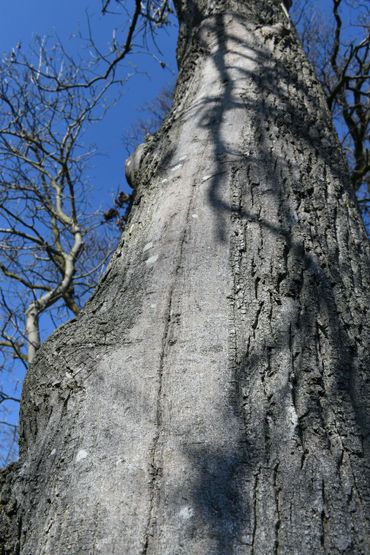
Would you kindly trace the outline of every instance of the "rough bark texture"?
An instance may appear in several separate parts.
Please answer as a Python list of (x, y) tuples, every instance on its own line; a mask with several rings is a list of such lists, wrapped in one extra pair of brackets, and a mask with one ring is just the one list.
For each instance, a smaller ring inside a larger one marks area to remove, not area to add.
[(178, 54), (181, 68), (174, 108), (160, 132), (147, 143), (140, 166), (136, 199), (124, 247), (119, 249), (97, 293), (78, 319), (58, 330), (39, 353), (27, 377), (22, 404), (21, 461), (3, 473), (1, 532), (5, 546), (2, 553), (29, 555), (102, 554), (176, 555), (369, 553), (370, 479), (369, 444), (369, 363), (365, 358), (367, 331), (367, 240), (321, 90), (278, 1), (181, 1), (177, 2), (181, 25)]

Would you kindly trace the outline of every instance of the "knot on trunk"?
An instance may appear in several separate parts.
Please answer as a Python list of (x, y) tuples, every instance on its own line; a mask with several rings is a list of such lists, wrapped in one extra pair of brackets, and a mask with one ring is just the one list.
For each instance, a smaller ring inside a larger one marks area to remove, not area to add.
[(125, 173), (126, 179), (129, 185), (135, 190), (138, 186), (138, 174), (140, 166), (143, 156), (145, 147), (145, 143), (142, 143), (136, 148), (134, 152), (130, 155), (125, 164)]

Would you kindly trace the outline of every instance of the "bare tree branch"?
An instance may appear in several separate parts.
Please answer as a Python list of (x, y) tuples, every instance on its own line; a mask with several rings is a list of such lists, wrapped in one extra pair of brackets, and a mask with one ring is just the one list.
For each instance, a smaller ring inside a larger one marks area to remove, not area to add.
[[(100, 214), (86, 212), (86, 197), (89, 191), (85, 173), (85, 164), (92, 152), (79, 141), (87, 126), (104, 116), (107, 105), (102, 101), (116, 83), (113, 78), (104, 80), (99, 87), (91, 86), (85, 89), (52, 91), (45, 87), (43, 75), (48, 73), (48, 79), (61, 79), (75, 75), (76, 63), (72, 61), (70, 67), (64, 59), (60, 45), (49, 44), (48, 39), (38, 40), (37, 65), (23, 54), (18, 53), (3, 60), (0, 66), (0, 241), (2, 248), (0, 255), (0, 278), (3, 288), (0, 303), (1, 324), (0, 343), (2, 348), (12, 353), (12, 358), (27, 364), (32, 362), (41, 343), (40, 318), (46, 311), (56, 323), (61, 323), (70, 313), (77, 314), (88, 293), (94, 286), (114, 247), (101, 237)], [(54, 63), (50, 62), (49, 52), (53, 52)], [(110, 231), (107, 236), (112, 244), (113, 236)], [(28, 353), (23, 352), (26, 345)]]

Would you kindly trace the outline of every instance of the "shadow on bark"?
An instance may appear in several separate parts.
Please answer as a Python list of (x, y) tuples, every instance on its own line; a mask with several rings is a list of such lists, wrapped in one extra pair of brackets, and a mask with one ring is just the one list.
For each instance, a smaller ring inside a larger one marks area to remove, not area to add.
[[(213, 555), (225, 555), (225, 553), (234, 553), (233, 549), (243, 543), (247, 545), (251, 543), (251, 536), (245, 534), (251, 518), (251, 510), (248, 503), (243, 486), (243, 474), (247, 459), (245, 441), (240, 444), (240, 449), (230, 453), (210, 447), (186, 447), (185, 454), (197, 470), (198, 479), (191, 487), (192, 506), (194, 507), (197, 517), (197, 525), (207, 532), (208, 537), (213, 541), (214, 548), (209, 552)], [(196, 534), (195, 528), (192, 534)]]
[[(214, 174), (208, 183), (208, 200), (217, 215), (217, 225), (214, 230), (216, 240), (222, 245), (229, 239), (224, 233), (226, 218), (239, 223), (246, 233), (249, 226), (259, 226), (262, 235), (277, 243), (276, 257), (281, 256), (283, 271), (275, 276), (276, 298), (271, 298), (271, 312), (280, 310), (282, 296), (291, 299), (292, 310), (286, 317), (283, 328), (271, 330), (271, 337), (260, 337), (259, 347), (239, 354), (235, 377), (237, 385), (231, 404), (238, 407), (241, 415), (246, 413), (246, 405), (253, 402), (255, 388), (266, 388), (266, 384), (279, 369), (274, 367), (281, 351), (289, 352), (291, 356), (289, 376), (282, 387), (266, 395), (264, 411), (264, 436), (260, 442), (252, 441), (253, 432), (246, 423), (247, 440), (254, 446), (248, 457), (245, 450), (222, 454), (211, 449), (187, 453), (199, 471), (199, 480), (193, 491), (193, 502), (213, 537), (217, 538), (218, 554), (225, 553), (246, 528), (254, 528), (252, 512), (242, 490), (243, 479), (250, 482), (263, 465), (268, 465), (272, 474), (291, 445), (278, 443), (284, 434), (276, 433), (276, 426), (282, 422), (288, 395), (297, 418), (292, 440), (300, 459), (298, 470), (303, 476), (309, 465), (322, 481), (322, 520), (337, 517), (328, 508), (337, 502), (349, 508), (353, 495), (361, 496), (370, 480), (368, 441), (370, 434), (369, 390), (363, 351), (366, 347), (356, 333), (361, 333), (365, 307), (361, 307), (351, 290), (361, 283), (361, 275), (351, 269), (350, 249), (362, 250), (347, 230), (344, 247), (336, 242), (340, 233), (336, 227), (344, 224), (345, 203), (349, 202), (355, 215), (359, 212), (328, 111), (317, 105), (317, 84), (307, 64), (303, 75), (293, 75), (282, 54), (271, 63), (271, 57), (261, 48), (254, 48), (253, 55), (258, 72), (252, 73), (227, 65), (225, 58), (231, 51), (225, 49), (226, 39), (237, 44), (238, 37), (229, 35), (223, 14), (207, 21), (208, 30), (221, 39), (214, 57), (220, 83), (224, 84), (224, 96), (208, 96), (196, 107), (197, 115), (201, 114), (201, 125), (209, 129), (216, 163)], [(255, 152), (231, 151), (223, 139), (221, 129), (226, 113), (242, 107), (255, 114), (254, 131), (257, 145)], [(270, 202), (277, 207), (277, 222), (261, 216), (261, 207), (246, 208), (243, 196), (250, 195), (253, 202), (253, 189), (270, 183)], [(296, 162), (274, 153), (274, 140), (283, 141), (288, 129), (307, 160), (306, 167), (295, 167)], [(230, 162), (241, 191), (239, 203), (226, 203), (219, 192), (224, 179), (230, 178)], [(235, 70), (254, 87), (254, 94), (236, 101), (234, 89), (238, 84), (232, 74)], [(338, 187), (330, 200), (326, 189), (336, 181), (348, 183), (347, 188)], [(289, 96), (289, 85), (300, 91), (303, 103)], [(314, 182), (319, 174), (311, 165), (318, 165), (325, 170), (322, 183)], [(369, 500), (364, 497), (362, 518), (369, 519)], [(345, 474), (351, 477), (351, 493), (345, 492)], [(292, 38), (290, 30), (280, 41), (288, 47)], [(347, 249), (348, 263), (341, 262), (340, 248)], [(238, 169), (238, 161), (254, 170), (250, 172)], [(300, 223), (311, 219), (312, 225), (299, 229)], [(292, 482), (298, 484), (298, 479), (292, 470)], [(323, 226), (318, 225), (321, 216), (327, 220)], [(308, 209), (301, 207), (315, 198)], [(240, 475), (240, 468), (244, 466), (244, 479)], [(343, 212), (340, 217), (335, 202)], [(317, 236), (312, 234), (312, 229), (317, 229)], [(278, 542), (279, 529), (274, 534)], [(346, 192), (347, 200), (340, 198)], [(256, 326), (260, 314), (256, 314)]]

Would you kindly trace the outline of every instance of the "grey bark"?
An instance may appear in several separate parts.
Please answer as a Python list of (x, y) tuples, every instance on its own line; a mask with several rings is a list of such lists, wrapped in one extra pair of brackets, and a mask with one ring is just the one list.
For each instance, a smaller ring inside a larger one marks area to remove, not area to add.
[(56, 332), (38, 354), (27, 376), (22, 405), (21, 461), (3, 473), (1, 531), (5, 553), (38, 554), (200, 554), (273, 554), (369, 553), (369, 432), (368, 323), (366, 312), (369, 302), (367, 242), (343, 157), (318, 83), (279, 1), (184, 1), (176, 3), (181, 24), (178, 51), (180, 71), (173, 109), (159, 133), (146, 144), (136, 176), (136, 199), (126, 236), (96, 294), (79, 317)]

